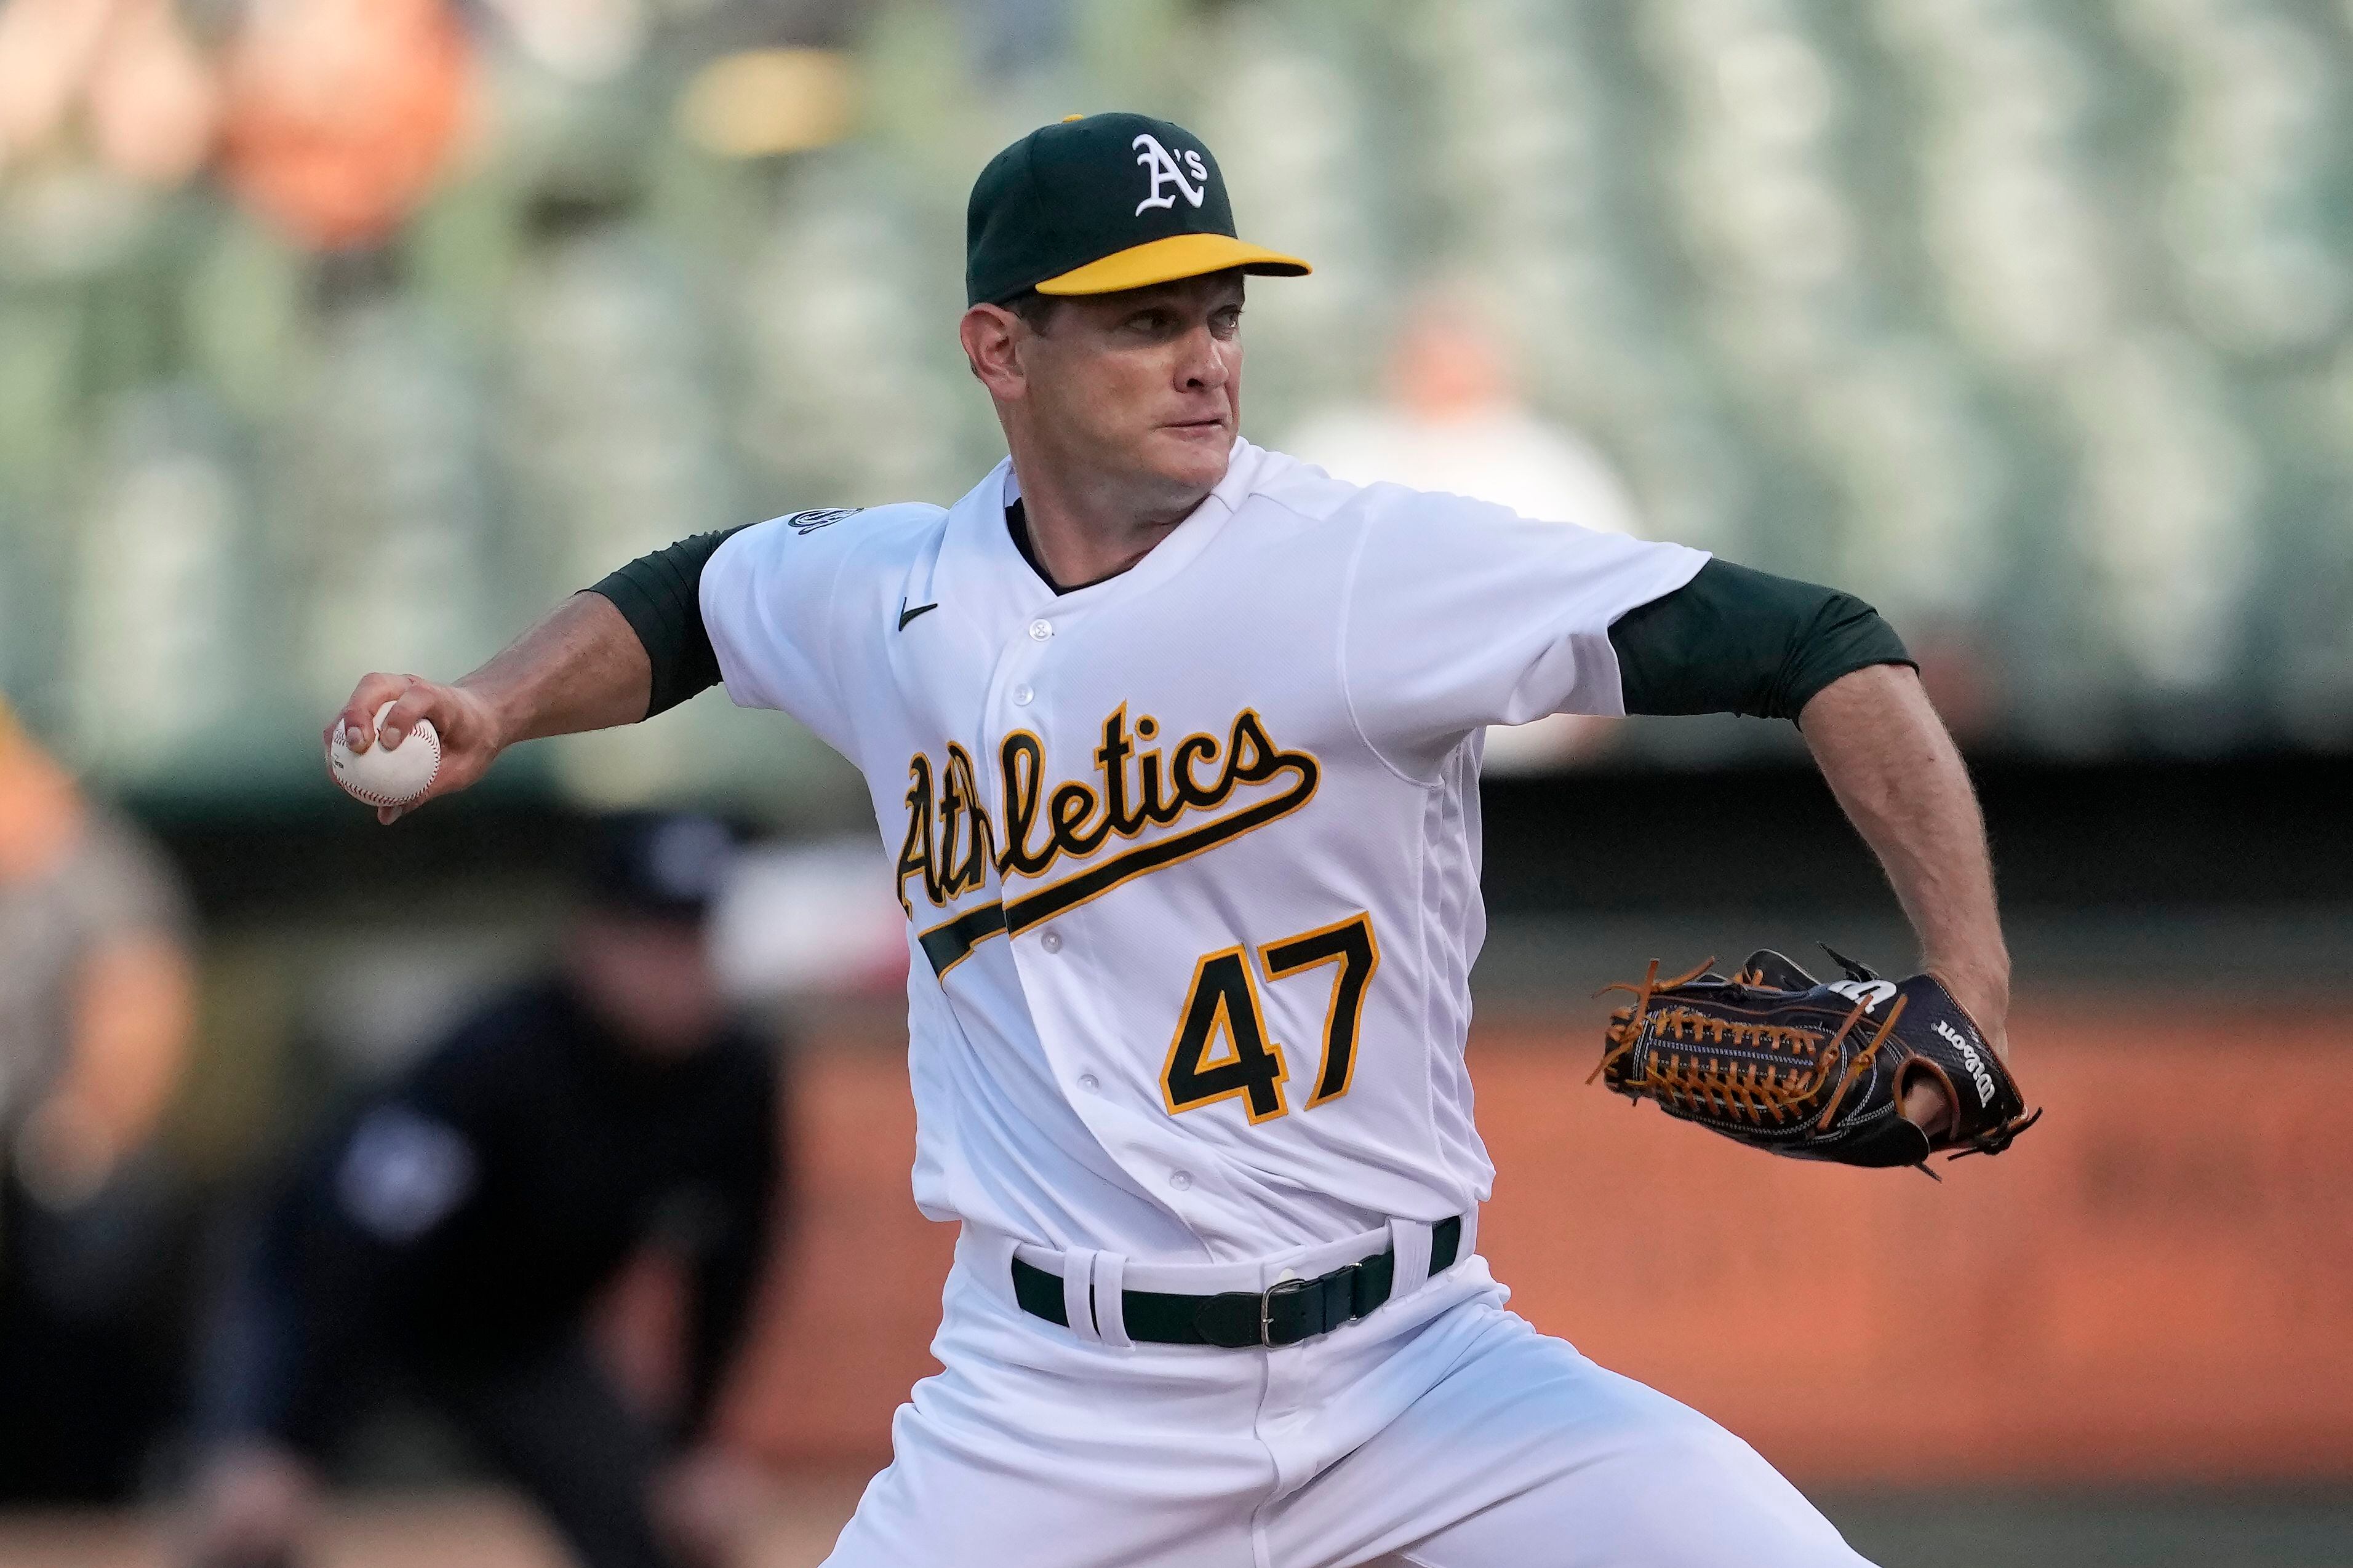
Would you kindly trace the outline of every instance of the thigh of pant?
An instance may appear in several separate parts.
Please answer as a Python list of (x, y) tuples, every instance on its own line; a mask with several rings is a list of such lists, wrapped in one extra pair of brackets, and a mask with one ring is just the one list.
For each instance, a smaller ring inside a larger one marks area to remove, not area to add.
[(1157, 1466), (1131, 1463), (1140, 1457), (1124, 1440), (1113, 1439), (1096, 1456), (1079, 1455), (1057, 1447), (1026, 1449), (1008, 1433), (993, 1450), (978, 1434), (944, 1431), (929, 1417), (938, 1379), (893, 1421), (893, 1460), (869, 1486), (823, 1568), (1261, 1568), (1251, 1546), (1251, 1512), (1271, 1484), (1271, 1465), (1200, 1455), (1188, 1463), (1177, 1444), (1162, 1445)]
[(1510, 1311), (1482, 1306), (1493, 1321), (1455, 1366), (1398, 1419), (1271, 1511), (1267, 1523), (1269, 1562), (1288, 1568), (1853, 1568), (1863, 1563), (1816, 1509), (1748, 1446), (1684, 1405), (1595, 1364), (1564, 1342), (1541, 1335)]
[(658, 1543), (648, 1510), (649, 1491), (663, 1453), (657, 1433), (626, 1404), (583, 1344), (575, 1340), (479, 1375), (431, 1374), (424, 1380), (432, 1396), (540, 1506), (587, 1568), (667, 1568), (670, 1559)]
[(892, 1420), (892, 1463), (871, 1481), (824, 1568), (1261, 1568), (1251, 1547), (1252, 1515), (1275, 1485), (1275, 1465), (1251, 1429), (1261, 1385), (1255, 1365), (1219, 1361), (1230, 1352), (1145, 1345), (1116, 1355), (1080, 1345), (1062, 1329), (1029, 1319), (991, 1299), (959, 1270), (950, 1278), (945, 1317), (934, 1350), (945, 1370), (918, 1384)]

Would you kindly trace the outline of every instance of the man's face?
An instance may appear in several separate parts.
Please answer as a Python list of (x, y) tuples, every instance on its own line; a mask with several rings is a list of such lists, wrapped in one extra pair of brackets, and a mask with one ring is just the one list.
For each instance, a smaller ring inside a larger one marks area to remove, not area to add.
[(701, 926), (692, 921), (635, 915), (614, 910), (589, 910), (577, 918), (570, 934), (570, 968), (579, 994), (629, 1049), (654, 1058), (677, 1058), (695, 1054), (720, 1033), (727, 1018)]
[(1108, 295), (1069, 297), (1058, 301), (1045, 332), (1019, 330), (1025, 419), (1031, 436), (1061, 463), (1078, 471), (1096, 473), (1133, 491), (1139, 500), (1190, 505), (1222, 479), (1238, 429), (1242, 351), (1238, 331), (1244, 296), (1240, 273), (1228, 272)]

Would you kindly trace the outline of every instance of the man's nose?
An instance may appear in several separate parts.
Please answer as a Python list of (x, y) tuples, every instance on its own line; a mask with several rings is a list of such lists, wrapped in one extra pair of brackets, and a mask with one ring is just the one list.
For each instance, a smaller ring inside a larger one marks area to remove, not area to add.
[(1184, 351), (1178, 364), (1180, 388), (1187, 391), (1215, 391), (1223, 387), (1230, 377), (1230, 365), (1219, 342), (1203, 324), (1189, 331), (1184, 340)]

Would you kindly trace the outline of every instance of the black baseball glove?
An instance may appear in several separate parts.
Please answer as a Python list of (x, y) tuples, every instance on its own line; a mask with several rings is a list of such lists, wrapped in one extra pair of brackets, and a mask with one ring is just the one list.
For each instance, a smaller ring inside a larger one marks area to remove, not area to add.
[[(1891, 983), (1831, 951), (1846, 978), (1821, 984), (1777, 952), (1759, 951), (1729, 980), (1705, 965), (1678, 979), (1661, 981), (1654, 960), (1641, 984), (1609, 986), (1633, 994), (1634, 1003), (1613, 1013), (1596, 1078), (1631, 1099), (1652, 1098), (1669, 1113), (1774, 1153), (1872, 1167), (1915, 1166), (1925, 1170), (1931, 1152), (2000, 1153), (2042, 1114), (2029, 1110), (2007, 1068), (1942, 983), (1929, 973)], [(1923, 1073), (1940, 1080), (1954, 1109), (1953, 1125), (1935, 1141), (1898, 1112), (1903, 1092)]]

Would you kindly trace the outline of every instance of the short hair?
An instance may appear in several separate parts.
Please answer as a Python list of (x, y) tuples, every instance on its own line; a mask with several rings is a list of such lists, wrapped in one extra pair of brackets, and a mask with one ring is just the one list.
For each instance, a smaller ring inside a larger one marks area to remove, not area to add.
[(1059, 297), (1046, 295), (1032, 286), (1000, 302), (1001, 307), (1014, 313), (1035, 333), (1045, 334), (1061, 300)]

